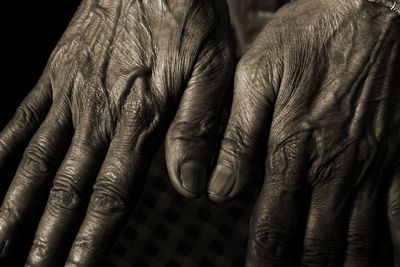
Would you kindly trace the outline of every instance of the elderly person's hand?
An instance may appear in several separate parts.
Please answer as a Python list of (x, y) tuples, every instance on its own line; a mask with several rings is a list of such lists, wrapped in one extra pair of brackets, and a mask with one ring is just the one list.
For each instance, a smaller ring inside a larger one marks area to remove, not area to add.
[[(269, 23), (248, 52), (241, 60), (236, 72), (233, 106), (216, 167), (209, 184), (210, 199), (221, 201), (235, 196), (247, 181), (254, 178), (265, 166), (265, 181), (252, 217), (247, 262), (247, 266), (285, 266), (291, 262), (298, 266), (371, 266), (374, 259), (374, 246), (378, 231), (376, 222), (378, 213), (382, 207), (378, 198), (385, 184), (392, 183), (387, 212), (391, 228), (395, 255), (400, 255), (400, 174), (394, 171), (400, 167), (400, 16), (383, 5), (371, 3), (364, 0), (298, 0), (291, 3), (280, 10), (273, 21)], [(296, 261), (297, 254), (302, 254), (302, 263)], [(298, 244), (299, 239), (305, 241)]]
[(109, 249), (135, 205), (152, 158), (172, 122), (170, 133), (178, 141), (168, 148), (173, 150), (175, 146), (186, 152), (176, 164), (180, 174), (178, 183), (182, 183), (187, 193), (195, 196), (200, 190), (199, 180), (193, 174), (206, 174), (207, 170), (197, 168), (199, 162), (209, 160), (214, 150), (221, 111), (233, 76), (234, 58), (227, 7), (224, 0), (170, 0), (166, 1), (84, 0), (64, 35), (54, 51), (40, 80), (18, 109), (14, 118), (0, 134), (0, 168), (6, 168), (6, 160), (27, 141), (30, 141), (0, 209), (0, 249), (3, 256), (10, 250), (19, 247), (16, 237), (31, 220), (32, 214), (41, 209), (36, 204), (37, 196), (50, 194), (26, 266), (56, 266), (65, 264), (64, 254), (69, 254), (66, 266), (98, 266), (101, 256)]

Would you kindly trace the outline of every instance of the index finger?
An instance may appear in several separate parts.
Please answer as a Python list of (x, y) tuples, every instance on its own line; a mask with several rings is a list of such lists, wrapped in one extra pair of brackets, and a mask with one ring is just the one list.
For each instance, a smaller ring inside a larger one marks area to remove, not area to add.
[[(66, 266), (99, 266), (102, 257), (111, 247), (128, 219), (140, 196), (146, 174), (157, 148), (161, 143), (160, 125), (163, 120), (148, 106), (144, 106), (146, 102), (138, 89), (138, 94), (130, 95), (127, 100), (130, 104), (121, 120), (115, 134), (111, 142), (105, 159), (98, 175), (84, 221), (81, 226), (70, 252)], [(144, 86), (143, 81), (138, 80), (135, 86)], [(137, 101), (141, 104), (136, 105)]]
[(31, 91), (18, 108), (12, 119), (4, 129), (0, 133), (0, 169), (4, 166), (7, 160), (16, 150), (20, 149), (23, 144), (28, 142), (45, 118), (49, 110), (52, 103), (51, 88), (50, 81), (47, 77), (42, 77), (34, 89)]
[(138, 199), (144, 178), (148, 163), (140, 155), (133, 153), (117, 142), (112, 142), (108, 153), (101, 170), (97, 179), (87, 212), (70, 252), (66, 266), (98, 266), (100, 258), (110, 249), (130, 215)]

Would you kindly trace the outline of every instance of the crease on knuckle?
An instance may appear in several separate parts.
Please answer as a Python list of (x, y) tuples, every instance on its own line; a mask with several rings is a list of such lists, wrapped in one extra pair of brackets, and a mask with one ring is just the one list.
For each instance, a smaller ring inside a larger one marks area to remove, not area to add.
[(49, 206), (53, 212), (72, 212), (80, 209), (83, 199), (81, 193), (77, 189), (77, 187), (73, 185), (70, 181), (62, 179), (64, 180), (59, 180), (55, 182), (53, 187), (50, 192), (49, 202)]
[(48, 253), (49, 253), (50, 249), (50, 247), (48, 243), (40, 238), (35, 238), (35, 239), (32, 245), (31, 250), (28, 261), (31, 264), (39, 264), (43, 258), (45, 258)]
[(200, 142), (206, 140), (212, 136), (212, 131), (213, 127), (212, 123), (206, 121), (202, 121), (197, 123), (182, 121), (180, 122), (176, 122), (172, 124), (169, 131), (169, 135), (172, 140), (178, 140), (192, 142)]
[(127, 198), (122, 195), (122, 194), (118, 192), (120, 190), (115, 189), (110, 186), (106, 185), (97, 185), (92, 196), (89, 208), (91, 212), (102, 215), (107, 216), (112, 216), (127, 211), (128, 207), (129, 207)]
[(280, 261), (285, 253), (288, 249), (291, 240), (290, 235), (286, 230), (271, 226), (266, 225), (256, 227), (253, 233), (253, 246), (254, 252), (269, 261), (274, 262)]
[(26, 104), (24, 106), (24, 104), (20, 106), (19, 106), (16, 111), (13, 120), (15, 124), (13, 125), (17, 128), (25, 128), (25, 127), (33, 122), (38, 122), (39, 118), (37, 114)]
[(50, 156), (46, 148), (42, 145), (35, 144), (29, 146), (24, 153), (24, 159), (23, 170), (28, 173), (27, 177), (30, 177), (30, 175), (35, 175), (35, 177), (47, 177), (51, 173), (53, 168), (51, 163), (54, 159)]
[(315, 264), (319, 264), (322, 266), (336, 266), (338, 258), (337, 251), (339, 251), (336, 246), (331, 244), (325, 240), (321, 240), (313, 238), (304, 238), (303, 264), (307, 266)]
[(5, 231), (7, 227), (11, 227), (12, 225), (18, 221), (21, 216), (17, 209), (16, 205), (10, 204), (12, 203), (4, 202), (0, 209), (0, 230)]
[(80, 264), (84, 265), (85, 262), (95, 250), (95, 243), (93, 240), (86, 236), (80, 236), (82, 237), (77, 237), (77, 238), (74, 242), (68, 260), (69, 263), (73, 263), (80, 266)]
[(356, 233), (351, 230), (350, 230), (348, 235), (347, 242), (346, 256), (348, 260), (352, 261), (354, 260), (358, 262), (361, 260), (366, 261), (371, 260), (371, 258), (373, 254), (374, 242), (373, 238), (369, 235)]

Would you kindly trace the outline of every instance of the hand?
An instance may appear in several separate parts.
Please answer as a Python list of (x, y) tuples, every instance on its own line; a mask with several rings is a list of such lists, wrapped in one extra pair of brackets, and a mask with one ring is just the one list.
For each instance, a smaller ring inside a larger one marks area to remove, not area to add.
[[(247, 266), (287, 266), (290, 262), (298, 266), (320, 266), (370, 266), (373, 262), (375, 241), (379, 230), (376, 223), (378, 212), (383, 211), (378, 198), (386, 182), (393, 177), (387, 212), (391, 228), (395, 255), (400, 255), (399, 172), (396, 177), (394, 171), (400, 163), (400, 20), (398, 15), (385, 7), (362, 0), (353, 1), (337, 0), (299, 0), (289, 4), (278, 12), (275, 19), (264, 29), (248, 53), (242, 58), (237, 69), (232, 110), (218, 159), (218, 163), (210, 181), (209, 193), (212, 200), (220, 201), (234, 197), (247, 181), (255, 178), (265, 165), (265, 181), (252, 217), (247, 262)], [(296, 254), (302, 254), (302, 259), (296, 259)], [(298, 239), (305, 240), (298, 246)]]
[[(39, 82), (18, 109), (14, 118), (0, 134), (0, 168), (6, 168), (6, 162), (17, 149), (30, 140), (20, 164), (0, 209), (0, 249), (4, 256), (9, 249), (17, 248), (17, 234), (23, 233), (24, 225), (31, 223), (32, 214), (42, 209), (37, 204), (38, 196), (49, 194), (48, 202), (38, 228), (26, 266), (57, 266), (65, 264), (69, 266), (98, 266), (102, 256), (110, 247), (133, 208), (139, 196), (151, 160), (173, 120), (170, 132), (183, 142), (175, 145), (181, 148), (191, 145), (197, 151), (210, 147), (205, 153), (211, 153), (215, 144), (215, 137), (221, 111), (233, 74), (233, 51), (226, 4), (223, 0), (192, 1), (172, 0), (168, 1), (84, 0), (63, 37), (55, 49)], [(207, 154), (199, 158), (209, 159), (211, 155)], [(182, 172), (184, 180), (191, 168), (188, 173)], [(168, 149), (175, 149), (172, 143)]]

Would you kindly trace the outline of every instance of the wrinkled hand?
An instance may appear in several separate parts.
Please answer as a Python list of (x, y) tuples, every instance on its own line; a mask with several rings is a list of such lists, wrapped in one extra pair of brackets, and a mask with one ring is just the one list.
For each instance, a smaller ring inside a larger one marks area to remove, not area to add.
[[(220, 0), (206, 1), (171, 0), (167, 1), (95, 0), (84, 0), (64, 35), (54, 51), (40, 80), (18, 109), (15, 116), (0, 135), (0, 168), (6, 168), (6, 161), (16, 149), (29, 140), (19, 167), (5, 197), (0, 210), (0, 248), (3, 255), (9, 250), (18, 247), (16, 237), (30, 221), (32, 214), (39, 209), (35, 203), (38, 196), (49, 193), (49, 198), (27, 261), (27, 266), (54, 266), (63, 265), (68, 254), (67, 266), (98, 266), (101, 257), (110, 247), (137, 201), (149, 164), (173, 119), (170, 131), (176, 139), (185, 141), (176, 145), (183, 149), (187, 145), (197, 151), (203, 151), (197, 161), (208, 160), (215, 146), (216, 132), (225, 96), (233, 74), (233, 56), (226, 3)], [(169, 149), (174, 149), (174, 144), (170, 144)]]
[[(376, 221), (381, 208), (378, 199), (385, 183), (392, 183), (387, 204), (395, 255), (400, 255), (400, 169), (395, 173), (396, 166), (400, 167), (400, 17), (385, 7), (361, 0), (354, 1), (338, 0), (299, 0), (291, 3), (278, 12), (275, 19), (264, 29), (250, 50), (242, 59), (237, 69), (232, 110), (215, 171), (210, 181), (209, 196), (217, 202), (235, 196), (247, 181), (258, 175), (259, 170), (265, 166), (265, 181), (252, 217), (247, 262), (247, 266), (285, 266), (296, 261), (296, 254), (302, 254), (302, 266), (371, 266), (374, 258), (374, 247), (378, 232)], [(298, 239), (305, 241), (298, 246)]]

